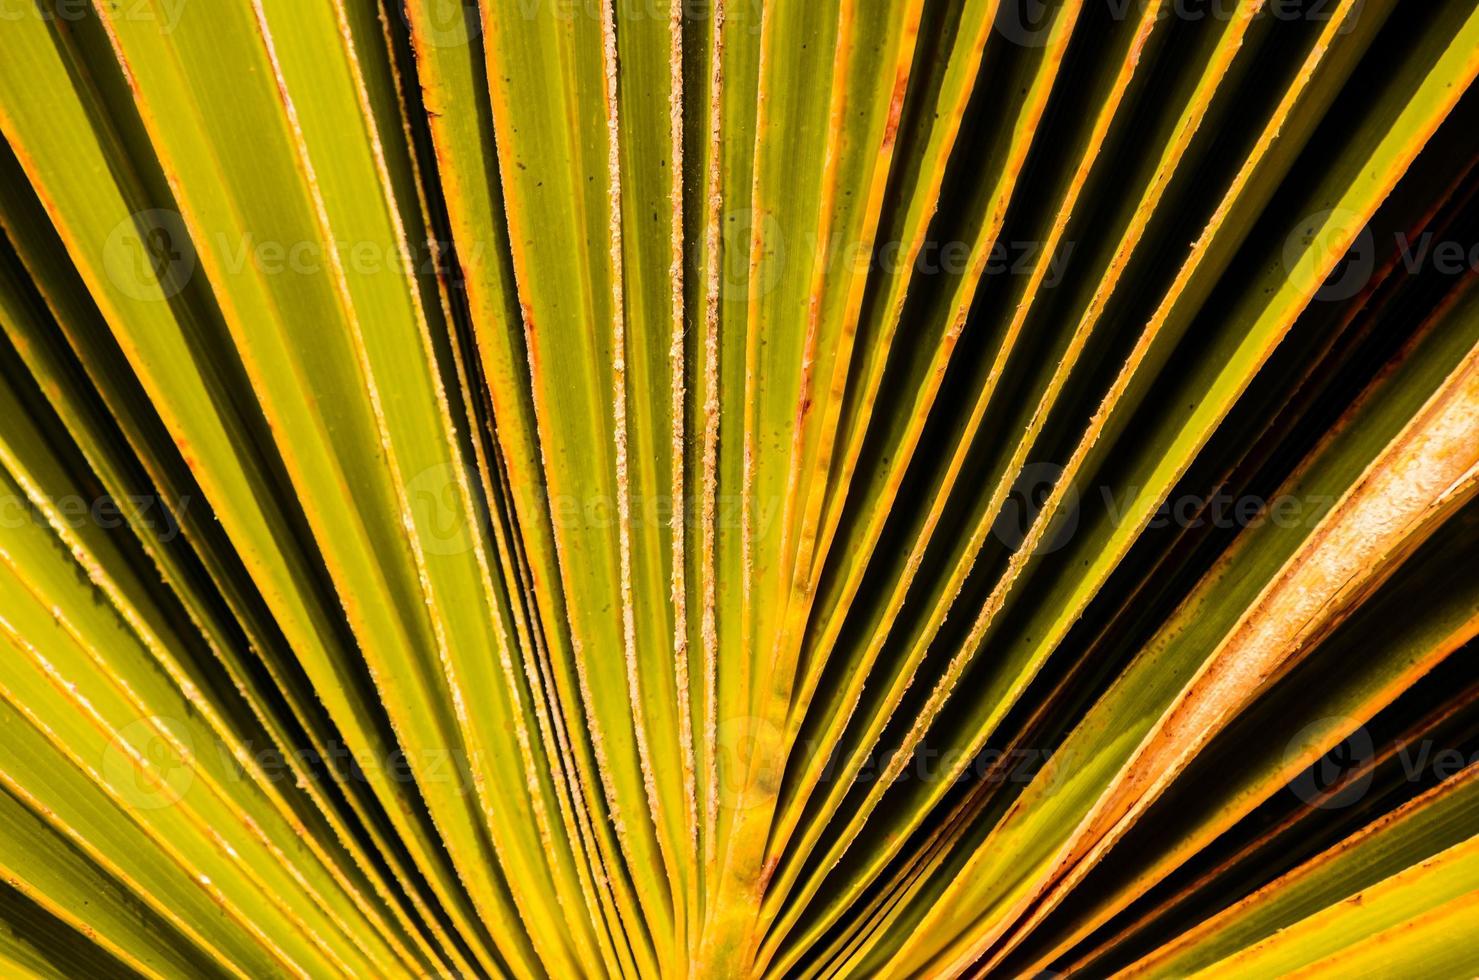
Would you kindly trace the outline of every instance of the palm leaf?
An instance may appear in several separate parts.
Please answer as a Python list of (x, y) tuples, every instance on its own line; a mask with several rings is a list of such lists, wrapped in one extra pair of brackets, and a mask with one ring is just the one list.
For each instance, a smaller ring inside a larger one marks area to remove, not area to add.
[(1479, 477), (1478, 9), (1468, 0), (1197, 3), (993, 0), (339, 0), (213, 4), (16, 0), (0, 22), (0, 587), (0, 966), (7, 976), (564, 976), (1473, 975), (1475, 926)]

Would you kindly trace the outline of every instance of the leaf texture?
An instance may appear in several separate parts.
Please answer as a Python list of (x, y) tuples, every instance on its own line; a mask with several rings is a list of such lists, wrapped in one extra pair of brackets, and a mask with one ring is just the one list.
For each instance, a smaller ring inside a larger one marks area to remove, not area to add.
[(1469, 0), (1236, 0), (313, 0), (0, 0), (0, 728), (0, 973), (20, 977), (416, 977), (1473, 976), (1476, 905), (1479, 559), (1479, 9)]

